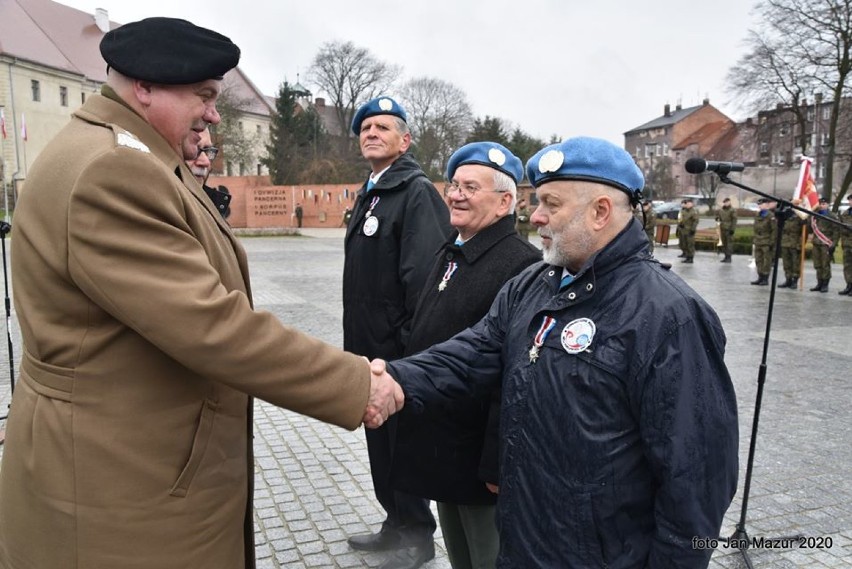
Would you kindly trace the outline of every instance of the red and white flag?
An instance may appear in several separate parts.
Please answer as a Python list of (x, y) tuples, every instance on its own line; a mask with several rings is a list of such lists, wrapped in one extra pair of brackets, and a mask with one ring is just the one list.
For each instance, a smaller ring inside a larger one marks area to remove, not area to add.
[(2, 139), (6, 139), (7, 138), (7, 134), (5, 116), (4, 111), (1, 107), (0, 110), (0, 134), (2, 134)]
[[(814, 160), (810, 157), (802, 156), (801, 161), (800, 176), (793, 196), (793, 200), (800, 199), (802, 207), (813, 210), (818, 206), (819, 200), (819, 196), (817, 192), (812, 168)], [(796, 213), (804, 219), (806, 214)]]
[(24, 113), (21, 113), (21, 136), (22, 140), (26, 142), (28, 140), (26, 123)]

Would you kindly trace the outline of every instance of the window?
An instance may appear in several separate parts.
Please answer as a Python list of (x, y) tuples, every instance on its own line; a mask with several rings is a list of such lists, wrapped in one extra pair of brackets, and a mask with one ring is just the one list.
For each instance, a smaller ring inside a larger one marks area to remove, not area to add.
[(789, 133), (789, 126), (785, 124), (784, 124), (780, 126), (779, 131), (779, 136), (782, 137), (787, 136)]
[(760, 147), (759, 145), (760, 153), (763, 157), (764, 156), (768, 155), (768, 151), (769, 147), (768, 143), (764, 141), (765, 142), (760, 142)]
[(827, 146), (829, 143), (829, 137), (828, 133), (823, 133), (821, 136), (821, 142), (822, 146)]
[(67, 87), (61, 86), (59, 88), (60, 102), (61, 106), (67, 107), (68, 105), (68, 92)]
[(662, 151), (660, 155), (663, 156), (668, 156), (669, 152), (668, 144), (664, 143), (662, 146)]
[(637, 145), (635, 154), (636, 158), (639, 158), (641, 155), (641, 148), (638, 146)]
[(824, 106), (822, 110), (822, 117), (825, 121), (826, 120), (830, 119), (831, 115), (831, 106)]
[(807, 119), (808, 121), (812, 121), (814, 118), (814, 109), (813, 107), (809, 107), (807, 113)]
[(38, 103), (41, 99), (40, 90), (40, 82), (37, 80), (31, 80), (32, 100)]
[(649, 158), (655, 156), (656, 154), (656, 145), (654, 144), (650, 144), (645, 146), (645, 158)]
[(81, 92), (81, 103), (83, 103), (83, 105), (86, 101), (86, 94), (85, 92)]
[(821, 179), (825, 177), (825, 165), (821, 162), (818, 167), (818, 173), (817, 178)]

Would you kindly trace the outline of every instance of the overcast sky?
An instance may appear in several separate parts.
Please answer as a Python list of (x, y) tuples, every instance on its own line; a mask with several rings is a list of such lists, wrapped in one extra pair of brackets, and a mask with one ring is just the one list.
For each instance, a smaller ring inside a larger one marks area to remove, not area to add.
[(698, 2), (691, 0), (661, 0), (641, 2), (630, 0), (433, 0), (419, 2), (331, 0), (205, 0), (189, 2), (178, 0), (61, 0), (65, 4), (93, 14), (96, 7), (107, 8), (111, 20), (124, 23), (152, 16), (181, 17), (229, 36), (242, 49), (241, 67), (265, 94), (274, 95), (284, 78), (293, 83), (301, 72), (301, 82), (319, 95), (306, 77), (306, 71), (322, 43), (329, 41), (352, 41), (381, 60), (402, 66), (405, 79), (428, 76), (451, 82), (465, 92), (476, 116), (493, 115), (507, 120), (540, 138), (586, 135), (602, 137), (622, 146), (624, 132), (662, 115), (664, 104), (694, 106), (708, 96), (711, 103), (734, 120), (744, 120), (746, 113), (732, 104), (724, 86), (727, 71), (744, 53), (743, 40), (756, 22), (751, 12), (754, 0), (721, 0)]

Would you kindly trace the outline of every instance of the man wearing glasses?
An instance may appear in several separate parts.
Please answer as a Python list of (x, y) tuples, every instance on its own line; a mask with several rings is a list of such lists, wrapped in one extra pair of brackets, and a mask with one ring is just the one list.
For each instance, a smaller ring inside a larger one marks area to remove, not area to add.
[(218, 154), (218, 148), (212, 145), (209, 129), (202, 131), (196, 152), (191, 149), (184, 154), (190, 156), (195, 154), (195, 158), (186, 160), (187, 165), (192, 173), (223, 218), (227, 219), (230, 214), (230, 209), (229, 205), (232, 197), (226, 186), (221, 185), (217, 188), (210, 187), (206, 184), (212, 164)]
[[(411, 355), (444, 341), (479, 321), (486, 313), (504, 283), (541, 258), (541, 253), (516, 231), (512, 217), (517, 197), (517, 185), (524, 177), (523, 162), (502, 145), (492, 142), (474, 142), (459, 149), (449, 158), (446, 176), (451, 182), (445, 189), (451, 223), (456, 230), (433, 261), (432, 270), (421, 293), (405, 355)], [(443, 537), (453, 569), (493, 568), (500, 547), (495, 520), (498, 485), (498, 421), (500, 410), (500, 390), (498, 386), (488, 398), (456, 400), (451, 413), (428, 415), (402, 413), (399, 418), (391, 472), (391, 486), (436, 501)]]

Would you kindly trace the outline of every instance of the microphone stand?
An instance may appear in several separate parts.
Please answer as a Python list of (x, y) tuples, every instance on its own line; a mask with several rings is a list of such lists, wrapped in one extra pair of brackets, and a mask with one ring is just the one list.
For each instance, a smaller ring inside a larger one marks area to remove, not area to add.
[[(720, 538), (729, 545), (739, 550), (748, 568), (754, 569), (747, 551), (752, 544), (746, 529), (746, 522), (748, 503), (751, 486), (760, 412), (767, 371), (767, 358), (775, 296), (783, 226), (786, 220), (793, 214), (793, 210), (800, 211), (808, 215), (826, 220), (843, 227), (848, 226), (831, 218), (797, 206), (790, 202), (764, 193), (729, 179), (727, 171), (717, 172), (721, 182), (735, 186), (766, 198), (777, 203), (776, 212), (777, 231), (775, 245), (769, 303), (768, 307), (761, 360), (759, 368), (757, 389), (750, 441), (740, 519), (733, 534), (727, 538)], [(769, 538), (765, 540), (768, 545), (781, 544), (789, 547), (803, 538), (801, 534)]]
[[(13, 343), (11, 333), (11, 308), (7, 269), (6, 237), (11, 230), (11, 225), (4, 221), (0, 221), (0, 245), (2, 245), (2, 255), (5, 296), (6, 326), (10, 370), (11, 394), (14, 394), (15, 383), (14, 366)], [(6, 419), (8, 415), (0, 417), (0, 421)], [(2, 434), (0, 434), (0, 445), (3, 441)]]

